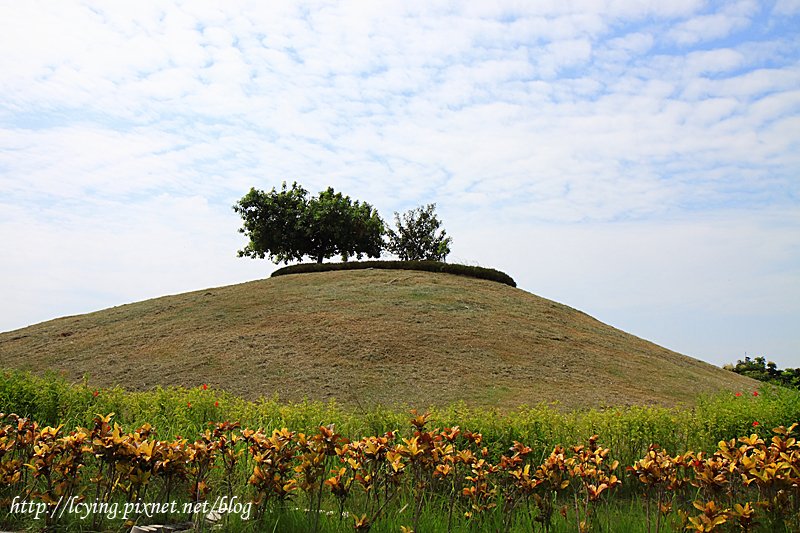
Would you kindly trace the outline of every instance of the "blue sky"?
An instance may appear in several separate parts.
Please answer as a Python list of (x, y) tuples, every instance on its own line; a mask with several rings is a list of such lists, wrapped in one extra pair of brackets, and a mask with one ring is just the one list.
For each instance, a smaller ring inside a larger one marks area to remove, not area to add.
[(0, 331), (70, 314), (77, 314), (152, 297), (266, 277), (275, 267), (268, 262), (235, 258), (245, 243), (232, 205), (252, 186), (264, 189), (295, 179), (313, 192), (329, 186), (376, 206), (387, 221), (396, 212), (434, 201), (454, 244), (450, 260), (499, 268), (511, 274), (523, 289), (577, 308), (619, 328), (716, 365), (761, 354), (783, 366), (800, 366), (800, 0), (711, 2), (696, 0), (657, 2), (610, 0), (562, 2), (224, 2), (0, 2), (0, 288)]

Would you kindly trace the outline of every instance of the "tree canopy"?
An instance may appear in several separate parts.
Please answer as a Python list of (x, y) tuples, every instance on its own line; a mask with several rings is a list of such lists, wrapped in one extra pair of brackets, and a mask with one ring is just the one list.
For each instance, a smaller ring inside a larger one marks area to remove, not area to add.
[(767, 361), (763, 356), (752, 358), (745, 356), (744, 360), (737, 360), (736, 365), (726, 365), (727, 368), (739, 374), (747, 376), (757, 380), (796, 389), (800, 389), (800, 368), (793, 368), (779, 369), (775, 363), (771, 361)]
[(250, 239), (248, 245), (237, 253), (240, 257), (267, 258), (276, 263), (300, 260), (306, 255), (320, 263), (324, 260), (339, 254), (344, 262), (354, 255), (360, 260), (364, 255), (378, 258), (383, 248), (384, 223), (372, 206), (336, 192), (331, 187), (310, 198), (307, 191), (295, 182), (289, 189), (284, 181), (280, 190), (273, 189), (267, 192), (252, 188), (233, 208), (243, 218), (243, 226), (238, 230)]
[(408, 211), (401, 216), (395, 212), (395, 220), (396, 230), (388, 229), (389, 242), (388, 249), (402, 260), (411, 260), (416, 261), (423, 260), (444, 261), (450, 250), (451, 237), (447, 237), (445, 229), (440, 229), (441, 223), (435, 213), (435, 204), (429, 204)]

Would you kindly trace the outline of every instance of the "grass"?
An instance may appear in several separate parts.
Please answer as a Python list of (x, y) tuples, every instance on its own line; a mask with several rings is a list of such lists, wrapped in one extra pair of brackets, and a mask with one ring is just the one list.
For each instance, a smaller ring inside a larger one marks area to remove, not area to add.
[(754, 381), (666, 349), (613, 328), (571, 308), (499, 283), (438, 273), (382, 270), (363, 270), (292, 275), (154, 299), (78, 316), (61, 318), (0, 335), (0, 359), (6, 367), (40, 372), (48, 368), (76, 382), (85, 378), (91, 387), (120, 387), (139, 391), (174, 385), (193, 387), (204, 383), (250, 400), (278, 397), (287, 402), (335, 400), (342, 405), (367, 411), (375, 405), (411, 405), (422, 409), (464, 402), (467, 406), (511, 412), (522, 406), (556, 402), (559, 410), (616, 405), (693, 405), (702, 394), (756, 388)]
[[(604, 445), (613, 449), (617, 458), (626, 464), (638, 459), (650, 443), (658, 443), (669, 451), (712, 449), (721, 439), (729, 439), (755, 431), (767, 437), (770, 428), (800, 420), (800, 392), (764, 384), (756, 397), (749, 389), (740, 396), (728, 393), (700, 397), (692, 409), (657, 406), (625, 406), (567, 411), (548, 404), (521, 407), (508, 412), (472, 407), (462, 402), (430, 409), (436, 427), (460, 426), (483, 434), (491, 453), (498, 458), (515, 440), (524, 442), (541, 454), (548, 454), (555, 445), (581, 442), (598, 433)], [(322, 424), (335, 424), (337, 431), (351, 440), (408, 427), (409, 409), (376, 405), (361, 409), (331, 402), (282, 402), (275, 398), (251, 401), (214, 388), (159, 388), (149, 391), (131, 392), (118, 387), (97, 389), (86, 383), (74, 384), (64, 377), (52, 373), (42, 377), (27, 372), (0, 370), (0, 412), (12, 412), (37, 420), (41, 425), (90, 426), (96, 414), (116, 413), (115, 420), (130, 429), (149, 423), (157, 429), (158, 439), (169, 439), (179, 435), (191, 437), (204, 431), (211, 421), (232, 420), (253, 428), (271, 429), (285, 427), (312, 434)]]
[[(739, 397), (729, 392), (700, 398), (692, 409), (651, 406), (628, 406), (567, 412), (546, 404), (504, 412), (474, 408), (461, 403), (434, 409), (430, 427), (457, 426), (482, 433), (491, 461), (496, 462), (515, 440), (533, 447), (532, 458), (537, 465), (557, 444), (579, 444), (596, 432), (624, 467), (641, 458), (650, 443), (658, 443), (671, 452), (714, 450), (718, 441), (755, 432), (768, 438), (771, 428), (800, 420), (800, 392), (765, 386), (760, 391), (746, 390)], [(308, 402), (293, 404), (263, 399), (252, 402), (213, 388), (166, 388), (143, 392), (129, 392), (120, 388), (96, 389), (85, 383), (73, 384), (57, 374), (41, 377), (28, 373), (9, 370), (0, 372), (0, 410), (30, 416), (44, 425), (65, 424), (65, 428), (90, 427), (95, 413), (117, 412), (115, 418), (128, 432), (148, 421), (156, 427), (158, 439), (167, 440), (180, 435), (192, 439), (207, 427), (209, 421), (236, 420), (249, 427), (269, 430), (284, 427), (311, 435), (322, 424), (335, 423), (337, 431), (353, 440), (395, 429), (408, 437), (409, 412), (376, 405), (368, 410), (354, 409), (334, 403)], [(634, 486), (626, 483), (609, 504), (598, 505), (593, 531), (645, 531), (643, 504)], [(225, 525), (227, 531), (309, 531), (310, 516), (302, 510), (310, 506), (304, 495), (298, 495), (294, 501), (272, 507), (260, 522), (242, 521), (232, 514)], [(407, 492), (386, 508), (385, 516), (375, 523), (372, 532), (395, 531), (412, 523), (413, 498)], [(418, 523), (418, 531), (447, 531), (446, 502), (426, 498)], [(502, 512), (491, 512), (479, 521), (463, 518), (463, 509), (453, 517), (452, 531), (505, 530)], [(331, 512), (319, 520), (320, 531), (352, 531), (353, 515), (340, 520), (336, 514), (336, 503), (330, 496), (323, 501), (323, 510)], [(553, 531), (575, 531), (575, 515), (568, 504), (566, 518), (555, 516)], [(222, 468), (216, 467), (211, 478), (212, 492), (209, 498), (212, 502), (225, 485)], [(520, 512), (507, 531), (532, 531), (530, 519)], [(0, 525), (13, 528), (39, 525), (13, 517), (0, 515)], [(64, 525), (66, 531), (88, 531), (86, 523), (73, 518)], [(675, 531), (680, 527), (674, 513), (666, 530)], [(244, 488), (247, 474), (237, 473), (237, 484)], [(765, 524), (761, 531), (789, 531)], [(350, 512), (361, 507), (356, 497), (349, 505)], [(118, 523), (106, 520), (104, 527), (118, 529)], [(183, 515), (172, 518), (175, 523), (190, 518)], [(240, 492), (241, 499), (251, 495)]]

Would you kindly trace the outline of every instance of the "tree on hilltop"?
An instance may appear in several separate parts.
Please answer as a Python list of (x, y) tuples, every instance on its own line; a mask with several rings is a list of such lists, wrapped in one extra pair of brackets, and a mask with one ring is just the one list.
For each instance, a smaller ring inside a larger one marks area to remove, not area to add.
[(244, 249), (238, 251), (238, 257), (267, 258), (276, 263), (283, 262), (287, 263), (291, 260), (301, 260), (306, 251), (303, 223), (303, 217), (307, 209), (308, 192), (295, 182), (289, 190), (284, 182), (279, 192), (274, 188), (268, 193), (253, 188), (232, 208), (243, 218), (243, 225), (238, 231), (246, 235), (251, 240)]
[(444, 261), (450, 250), (451, 237), (447, 237), (445, 230), (440, 228), (441, 224), (435, 213), (436, 204), (429, 204), (406, 212), (402, 216), (402, 220), (399, 214), (395, 212), (395, 219), (396, 231), (392, 229), (386, 230), (389, 237), (388, 249), (402, 260), (423, 260)]
[(308, 255), (320, 263), (324, 259), (339, 254), (344, 262), (352, 255), (360, 259), (365, 255), (369, 257), (379, 257), (383, 248), (384, 223), (376, 211), (370, 204), (352, 200), (347, 196), (336, 192), (330, 187), (309, 200), (303, 221), (309, 246)]
[(372, 206), (336, 192), (331, 187), (310, 198), (307, 191), (295, 182), (290, 189), (284, 181), (280, 191), (273, 188), (269, 193), (253, 188), (232, 208), (243, 218), (243, 226), (238, 230), (250, 239), (248, 245), (238, 252), (239, 257), (267, 258), (276, 263), (300, 260), (307, 256), (320, 263), (324, 260), (339, 254), (344, 262), (354, 255), (360, 260), (364, 255), (371, 257), (379, 257), (383, 246), (384, 223)]

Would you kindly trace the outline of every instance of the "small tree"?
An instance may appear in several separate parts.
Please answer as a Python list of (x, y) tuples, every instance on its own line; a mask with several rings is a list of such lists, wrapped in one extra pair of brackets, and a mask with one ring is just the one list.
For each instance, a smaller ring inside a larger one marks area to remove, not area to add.
[(447, 237), (444, 229), (440, 229), (441, 223), (435, 213), (435, 204), (430, 204), (405, 212), (401, 218), (399, 214), (395, 212), (395, 220), (396, 230), (389, 229), (387, 233), (389, 237), (388, 250), (397, 255), (402, 260), (425, 260), (444, 261), (450, 250), (451, 237)]
[(285, 181), (280, 191), (273, 188), (269, 193), (253, 188), (232, 208), (243, 218), (243, 226), (237, 231), (247, 235), (250, 241), (244, 249), (238, 251), (238, 257), (263, 258), (267, 257), (276, 264), (282, 262), (287, 263), (291, 260), (300, 260), (306, 255), (308, 246), (304, 218), (308, 208), (308, 192), (295, 182), (289, 190)]
[(269, 192), (252, 189), (232, 208), (243, 217), (243, 227), (238, 230), (249, 237), (250, 243), (237, 255), (257, 258), (267, 257), (275, 263), (302, 260), (303, 256), (308, 256), (320, 263), (325, 259), (339, 254), (345, 262), (351, 255), (360, 259), (364, 255), (371, 257), (379, 257), (383, 246), (384, 223), (374, 208), (366, 202), (354, 201), (329, 187), (316, 197), (308, 197), (307, 191), (294, 182), (290, 190), (284, 182), (279, 192), (274, 188)]

